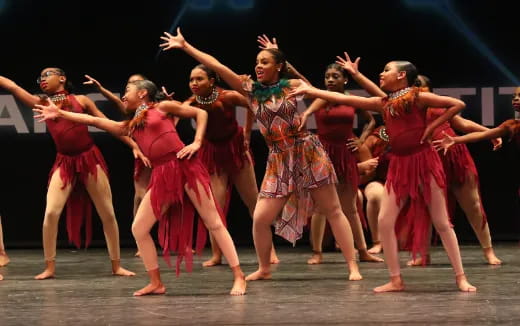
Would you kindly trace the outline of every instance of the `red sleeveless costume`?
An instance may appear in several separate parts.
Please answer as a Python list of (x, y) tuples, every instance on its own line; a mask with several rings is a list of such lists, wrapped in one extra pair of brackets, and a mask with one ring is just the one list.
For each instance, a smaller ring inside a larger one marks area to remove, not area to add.
[[(245, 147), (243, 128), (239, 126), (236, 117), (236, 106), (226, 95), (230, 92), (217, 87), (219, 94), (215, 102), (208, 104), (201, 104), (197, 102), (195, 96), (189, 98), (190, 105), (202, 109), (208, 113), (208, 121), (204, 140), (202, 145), (198, 152), (198, 156), (208, 171), (210, 175), (226, 173), (229, 176), (236, 174), (245, 166), (248, 161), (251, 164), (252, 153)], [(224, 210), (224, 216), (228, 214), (229, 202), (231, 197), (232, 185), (229, 181), (227, 192), (226, 203)], [(225, 218), (223, 221), (226, 224)]]
[[(354, 137), (353, 130), (353, 125), (356, 108), (341, 104), (336, 104), (320, 108), (315, 114), (318, 137), (329, 157), (334, 167), (339, 183), (349, 184), (355, 194), (359, 184), (359, 175), (357, 167), (357, 160), (352, 152), (346, 145), (348, 140)], [(365, 219), (361, 200), (356, 200), (359, 216), (364, 228), (368, 227)]]
[[(144, 125), (136, 128), (131, 135), (138, 145), (145, 156), (149, 158), (153, 166), (151, 178), (148, 188), (150, 192), (151, 204), (155, 215), (159, 221), (158, 238), (163, 251), (163, 255), (168, 264), (170, 251), (177, 252), (176, 272), (178, 276), (180, 269), (180, 265), (184, 257), (186, 257), (186, 269), (191, 272), (192, 266), (192, 244), (195, 209), (184, 189), (185, 185), (197, 192), (197, 182), (203, 186), (207, 194), (211, 194), (209, 175), (203, 164), (196, 156), (189, 159), (177, 159), (177, 152), (184, 147), (174, 125), (166, 114), (152, 107), (145, 111)], [(200, 253), (205, 243), (205, 235), (203, 222), (199, 221), (196, 249)], [(167, 207), (166, 211), (162, 211)]]
[(413, 255), (417, 253), (426, 254), (428, 232), (431, 221), (427, 206), (431, 198), (430, 183), (434, 182), (442, 189), (446, 189), (445, 178), (441, 161), (438, 154), (428, 142), (420, 143), (421, 138), (427, 126), (426, 111), (417, 107), (415, 101), (419, 90), (414, 88), (409, 92), (413, 92), (408, 108), (397, 113), (392, 107), (393, 101), (385, 98), (385, 108), (383, 114), (391, 148), (392, 156), (388, 169), (386, 184), (387, 190), (395, 193), (397, 206), (405, 199), (410, 198), (408, 211), (400, 214), (396, 223), (396, 232), (403, 248), (412, 251)]
[[(466, 144), (456, 144), (451, 146), (445, 155), (441, 154), (439, 155), (443, 164), (443, 169), (445, 173), (447, 186), (454, 185), (459, 186), (465, 183), (466, 179), (469, 177), (473, 177), (477, 185), (479, 184), (479, 179), (477, 169)], [(443, 132), (450, 136), (458, 136), (452, 128), (449, 121), (444, 121), (434, 132), (432, 139), (437, 140), (445, 138)], [(439, 108), (429, 108), (427, 111), (427, 124), (431, 123), (445, 112), (445, 109)], [(452, 196), (448, 196), (448, 204), (450, 216), (453, 217), (455, 210), (455, 200)], [(484, 218), (483, 223), (484, 228), (487, 218), (481, 202), (480, 201), (481, 212)]]
[[(66, 222), (69, 241), (75, 244), (79, 249), (81, 246), (81, 229), (85, 221), (85, 231), (86, 235), (85, 246), (88, 247), (90, 243), (92, 235), (92, 229), (91, 206), (90, 199), (84, 186), (90, 173), (93, 177), (97, 177), (97, 170), (96, 166), (99, 165), (108, 176), (108, 170), (102, 154), (94, 143), (88, 131), (88, 126), (67, 120), (58, 118), (53, 120), (46, 120), (46, 125), (53, 139), (56, 146), (57, 154), (55, 162), (49, 174), (49, 182), (55, 171), (59, 168), (60, 177), (65, 187), (67, 185), (72, 184), (73, 188), (66, 205)], [(67, 94), (66, 99), (63, 103), (61, 109), (78, 113), (85, 113), (84, 109), (76, 99), (74, 95)]]
[(346, 146), (347, 140), (354, 137), (353, 130), (353, 124), (355, 112), (355, 108), (350, 106), (338, 104), (340, 105), (332, 105), (322, 108), (315, 112), (315, 116), (317, 127), (317, 131), (318, 137), (332, 162), (337, 176), (340, 183), (347, 183), (351, 185), (354, 191), (356, 191), (359, 183), (359, 174), (357, 168), (357, 161), (351, 150)]

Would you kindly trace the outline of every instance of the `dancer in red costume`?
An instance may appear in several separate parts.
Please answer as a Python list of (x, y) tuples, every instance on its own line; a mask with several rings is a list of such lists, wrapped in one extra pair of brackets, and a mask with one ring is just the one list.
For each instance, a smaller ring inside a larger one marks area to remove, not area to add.
[[(133, 212), (134, 218), (140, 203), (146, 192), (150, 180), (151, 172), (151, 167), (145, 165), (141, 159), (135, 157), (134, 164), (134, 199)], [(125, 114), (125, 108), (123, 103), (120, 98), (104, 87), (102, 86), (100, 82), (88, 75), (84, 75), (88, 80), (83, 84), (93, 85), (101, 92), (103, 96), (116, 105), (121, 112)], [(135, 81), (147, 79), (143, 74), (133, 74), (128, 78), (127, 83), (128, 84)], [(172, 100), (174, 92), (168, 93), (163, 85), (162, 91), (165, 96), (164, 100)], [(174, 117), (172, 121), (176, 124), (178, 122), (178, 118)], [(134, 256), (139, 256), (138, 250)]]
[[(354, 135), (353, 130), (354, 114), (359, 113), (367, 122), (358, 141), (362, 143), (374, 128), (375, 121), (370, 113), (364, 110), (357, 111), (354, 107), (327, 101), (320, 99), (316, 99), (303, 114), (300, 129), (303, 129), (309, 116), (315, 114), (317, 129), (317, 134), (332, 162), (339, 181), (336, 187), (343, 211), (347, 217), (352, 228), (354, 241), (359, 254), (359, 261), (382, 262), (383, 259), (368, 253), (362, 225), (357, 206), (357, 198), (359, 179), (356, 154), (349, 148)], [(314, 214), (311, 223), (311, 231), (313, 251), (313, 256), (308, 260), (308, 264), (320, 264), (322, 260), (322, 244), (325, 226), (325, 218), (319, 214)], [(335, 63), (327, 66), (325, 73), (325, 84), (328, 90), (345, 94), (345, 86), (348, 81), (347, 72), (339, 65)]]
[[(246, 205), (252, 218), (258, 195), (258, 191), (251, 153), (249, 149), (249, 144), (252, 125), (254, 121), (254, 117), (244, 96), (234, 90), (225, 90), (215, 85), (218, 78), (215, 72), (200, 64), (191, 70), (189, 86), (193, 94), (185, 103), (205, 110), (208, 114), (208, 122), (204, 140), (199, 151), (199, 157), (209, 173), (214, 196), (219, 205), (224, 208), (224, 216), (227, 216), (233, 184), (241, 198)], [(222, 252), (211, 236), (212, 257), (203, 263), (204, 267), (209, 267), (221, 264)], [(244, 107), (247, 111), (247, 119), (245, 129), (239, 126), (236, 117), (236, 106)], [(270, 261), (275, 264), (280, 262), (272, 246)]]
[(313, 211), (313, 202), (319, 206), (320, 212), (326, 215), (350, 270), (349, 280), (358, 280), (362, 278), (357, 265), (350, 226), (342, 211), (334, 184), (337, 180), (333, 167), (317, 137), (305, 131), (299, 131), (300, 117), (296, 109), (296, 97), (288, 95), (290, 90), (303, 82), (297, 79), (284, 79), (286, 66), (283, 54), (277, 49), (261, 50), (257, 56), (255, 70), (258, 81), (254, 82), (247, 76), (240, 76), (222, 64), (215, 58), (195, 48), (186, 41), (178, 28), (176, 37), (168, 33), (160, 38), (166, 42), (160, 45), (166, 50), (177, 48), (182, 50), (221, 76), (226, 83), (246, 97), (260, 125), (260, 129), (269, 147), (267, 167), (254, 213), (253, 222), (253, 235), (259, 263), (259, 269), (248, 276), (246, 280), (271, 279), (270, 253), (272, 246), (271, 224), (275, 222), (276, 233), (294, 244), (302, 236), (303, 228)]
[(386, 131), (386, 127), (383, 125), (377, 128), (369, 135), (361, 146), (359, 146), (359, 151), (367, 150), (370, 154), (369, 157), (376, 158), (378, 163), (374, 172), (365, 174), (360, 177), (360, 185), (363, 185), (363, 193), (366, 199), (366, 215), (371, 235), (373, 246), (367, 252), (375, 254), (382, 252), (382, 244), (380, 240), (378, 229), (378, 216), (380, 211), (382, 199), (384, 195), (384, 185), (390, 160), (389, 145), (389, 140)]
[[(218, 204), (214, 201), (210, 185), (209, 174), (195, 154), (200, 147), (206, 126), (207, 115), (204, 111), (173, 101), (157, 102), (158, 89), (151, 81), (143, 80), (127, 85), (123, 101), (128, 113), (134, 113), (134, 117), (131, 121), (119, 122), (61, 110), (51, 103), (47, 106), (37, 105), (35, 111), (40, 114), (35, 117), (45, 121), (61, 118), (84, 124), (92, 125), (118, 135), (129, 134), (134, 138), (144, 153), (151, 161), (153, 168), (149, 188), (139, 206), (132, 228), (144, 265), (150, 277), (150, 283), (133, 294), (137, 296), (152, 294), (163, 294), (167, 291), (161, 280), (155, 245), (150, 235), (151, 228), (159, 219), (159, 238), (165, 259), (169, 262), (169, 251), (178, 252), (177, 263), (178, 274), (181, 262), (185, 257), (188, 270), (191, 270), (192, 258), (192, 236), (195, 208), (217, 241), (233, 272), (235, 280), (230, 295), (245, 295), (246, 283), (240, 267), (237, 253), (231, 238), (221, 220)], [(174, 126), (168, 118), (168, 114), (186, 118), (197, 118), (197, 127), (194, 143), (184, 146)], [(198, 249), (202, 249), (203, 242), (197, 244)]]
[[(77, 247), (81, 246), (81, 229), (84, 222), (86, 230), (86, 246), (88, 246), (91, 238), (91, 209), (89, 198), (92, 200), (101, 219), (114, 275), (131, 276), (136, 274), (121, 267), (120, 262), (119, 231), (112, 203), (112, 196), (107, 174), (107, 167), (102, 155), (93, 141), (86, 126), (61, 119), (47, 121), (47, 127), (56, 145), (57, 157), (50, 173), (47, 195), (47, 202), (43, 226), (43, 243), (46, 266), (45, 270), (34, 278), (39, 280), (55, 277), (55, 267), (56, 245), (59, 218), (66, 203), (67, 206), (67, 227), (69, 238)], [(69, 94), (70, 84), (64, 71), (55, 67), (44, 68), (37, 81), (42, 91), (47, 95), (49, 99), (65, 111), (84, 112), (102, 118), (106, 118), (87, 96)], [(42, 98), (29, 93), (12, 81), (4, 77), (0, 77), (0, 86), (10, 92), (27, 106), (32, 107), (36, 104), (42, 103)], [(130, 138), (126, 137), (121, 139), (133, 148), (135, 155), (143, 156), (136, 145)]]
[[(509, 119), (497, 127), (484, 131), (474, 132), (461, 136), (454, 136), (444, 133), (444, 138), (437, 140), (433, 142), (437, 149), (443, 149), (445, 156), (453, 145), (476, 142), (483, 140), (492, 140), (498, 137), (504, 137), (510, 141), (514, 141), (520, 149), (520, 119)], [(513, 111), (520, 112), (520, 87), (516, 87), (512, 100)]]
[[(453, 217), (455, 202), (459, 203), (472, 227), (481, 245), (484, 255), (488, 264), (495, 265), (501, 264), (501, 260), (496, 257), (493, 249), (489, 226), (486, 220), (486, 215), (480, 197), (478, 173), (474, 162), (468, 149), (465, 144), (458, 144), (447, 151), (446, 155), (440, 155), (446, 177), (449, 194), (448, 200), (450, 213)], [(455, 115), (453, 118), (445, 122), (436, 129), (433, 135), (433, 140), (438, 140), (443, 138), (445, 134), (452, 136), (456, 136), (455, 130), (465, 133), (489, 130), (487, 128), (469, 120), (463, 118), (459, 115)], [(444, 109), (429, 108), (427, 112), (427, 118), (428, 124), (432, 122), (444, 113)], [(420, 266), (431, 263), (429, 253), (426, 256), (410, 260), (407, 264), (410, 266)], [(427, 91), (431, 92), (431, 85), (430, 80), (426, 76), (420, 75), (418, 79), (419, 85)], [(494, 145), (494, 150), (498, 149), (501, 145), (501, 138), (493, 139)]]
[[(413, 235), (406, 243), (414, 253), (425, 252), (430, 220), (439, 234), (455, 272), (457, 286), (462, 291), (476, 291), (475, 287), (468, 282), (464, 273), (457, 239), (449, 220), (446, 204), (445, 191), (445, 179), (440, 158), (428, 141), (436, 128), (466, 107), (462, 101), (452, 98), (419, 91), (414, 85), (418, 74), (415, 66), (405, 61), (392, 61), (387, 64), (380, 76), (380, 86), (384, 91), (389, 92), (388, 96), (367, 98), (347, 95), (317, 89), (309, 85), (303, 84), (291, 92), (291, 95), (305, 94), (327, 100), (381, 113), (384, 118), (393, 156), (390, 163), (385, 186), (386, 190), (379, 216), (379, 228), (384, 250), (385, 258), (390, 274), (390, 282), (374, 289), (375, 292), (404, 291), (404, 283), (400, 274), (399, 258), (395, 228), (397, 223), (398, 231), (404, 230)], [(426, 121), (426, 111), (428, 107), (446, 107), (446, 112), (427, 127)], [(397, 219), (402, 208), (409, 198), (410, 210), (415, 214), (407, 214), (408, 219)]]

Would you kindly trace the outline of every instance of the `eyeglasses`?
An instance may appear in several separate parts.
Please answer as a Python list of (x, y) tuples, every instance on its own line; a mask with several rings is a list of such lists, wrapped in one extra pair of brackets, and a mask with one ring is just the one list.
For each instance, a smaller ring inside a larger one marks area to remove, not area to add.
[(56, 71), (49, 70), (45, 72), (41, 75), (41, 76), (37, 78), (37, 84), (40, 84), (43, 78), (44, 79), (45, 79), (50, 76), (55, 75), (61, 75), (60, 73)]

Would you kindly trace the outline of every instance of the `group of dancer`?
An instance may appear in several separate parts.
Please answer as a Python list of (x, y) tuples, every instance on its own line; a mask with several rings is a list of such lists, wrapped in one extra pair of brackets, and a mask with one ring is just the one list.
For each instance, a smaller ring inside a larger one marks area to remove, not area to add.
[[(230, 295), (246, 294), (246, 282), (272, 278), (271, 264), (280, 263), (272, 242), (272, 225), (276, 234), (294, 244), (303, 235), (305, 226), (311, 221), (313, 254), (308, 264), (322, 263), (321, 245), (325, 223), (329, 223), (336, 242), (346, 261), (350, 280), (362, 280), (356, 256), (362, 261), (383, 261), (375, 255), (383, 251), (391, 281), (375, 288), (375, 292), (403, 291), (405, 286), (400, 272), (398, 250), (409, 249), (414, 256), (408, 265), (430, 264), (428, 251), (433, 225), (440, 237), (453, 267), (458, 288), (465, 292), (477, 291), (466, 279), (456, 236), (450, 220), (451, 195), (459, 202), (474, 229), (489, 264), (501, 264), (493, 251), (489, 229), (478, 191), (478, 173), (464, 142), (493, 139), (495, 149), (501, 146), (501, 136), (515, 137), (520, 145), (518, 120), (511, 120), (491, 130), (456, 115), (466, 106), (462, 101), (432, 93), (428, 78), (419, 75), (414, 65), (406, 61), (390, 61), (380, 75), (379, 87), (358, 71), (359, 58), (353, 63), (347, 53), (325, 69), (326, 91), (313, 87), (285, 58), (275, 42), (262, 35), (255, 66), (256, 80), (236, 73), (212, 56), (188, 44), (178, 28), (176, 36), (166, 33), (161, 38), (163, 51), (180, 49), (200, 63), (191, 71), (189, 85), (193, 95), (182, 104), (142, 75), (131, 75), (121, 100), (88, 75), (85, 83), (94, 85), (128, 117), (123, 121), (111, 121), (85, 96), (71, 94), (67, 77), (63, 70), (53, 67), (45, 68), (37, 80), (46, 97), (32, 95), (12, 81), (0, 75), (0, 85), (36, 112), (35, 118), (46, 123), (57, 147), (57, 157), (50, 174), (43, 228), (43, 243), (46, 268), (36, 279), (55, 277), (56, 240), (58, 220), (66, 204), (69, 241), (81, 246), (80, 230), (85, 223), (88, 246), (91, 225), (89, 195), (102, 221), (114, 275), (129, 276), (136, 275), (120, 266), (119, 237), (105, 161), (88, 133), (87, 125), (98, 127), (118, 137), (132, 149), (135, 159), (135, 186), (133, 234), (150, 281), (133, 295), (163, 294), (167, 291), (161, 280), (155, 243), (149, 231), (159, 221), (158, 239), (168, 264), (170, 252), (177, 252), (176, 272), (184, 259), (187, 271), (192, 269), (193, 247), (199, 254), (205, 243), (206, 228), (210, 234), (212, 257), (202, 264), (207, 267), (221, 264), (223, 255), (232, 270), (234, 280)], [(241, 269), (237, 251), (225, 225), (232, 185), (236, 188), (253, 219), (253, 236), (259, 268), (246, 277)], [(253, 120), (257, 123), (269, 149), (265, 174), (258, 192), (249, 142)], [(176, 131), (177, 118), (196, 119), (195, 141), (185, 146)], [(367, 248), (360, 216), (359, 193), (360, 184), (367, 201), (366, 213), (375, 247)], [(373, 97), (354, 96), (344, 93), (348, 75)], [(358, 140), (353, 133), (353, 118), (357, 111), (367, 122)], [(296, 103), (305, 96), (316, 99), (302, 115), (298, 113)], [(238, 125), (235, 114), (236, 106), (247, 109), (247, 122), (243, 128)], [(306, 129), (306, 121), (313, 113), (317, 118), (317, 136)], [(374, 130), (375, 122), (369, 111), (381, 114), (385, 124)], [(200, 217), (195, 245), (192, 237), (196, 213)], [(520, 91), (518, 87), (513, 102), (514, 110), (520, 110)], [(221, 77), (233, 90), (225, 90), (216, 84)], [(0, 263), (7, 264), (9, 260), (1, 246)], [(457, 137), (451, 127), (469, 134)]]

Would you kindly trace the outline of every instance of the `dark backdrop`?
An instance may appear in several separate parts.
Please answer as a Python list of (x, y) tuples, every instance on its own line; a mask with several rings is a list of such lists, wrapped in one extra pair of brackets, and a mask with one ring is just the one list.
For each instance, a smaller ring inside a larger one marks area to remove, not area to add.
[[(360, 2), (323, 0), (318, 2), (240, 0), (216, 1), (151, 1), (136, 3), (125, 1), (48, 1), (0, 0), (0, 74), (9, 77), (34, 94), (39, 91), (35, 81), (41, 70), (49, 66), (60, 66), (77, 87), (75, 93), (86, 94), (96, 92), (90, 87), (82, 85), (84, 73), (93, 76), (114, 92), (121, 92), (128, 75), (139, 72), (176, 93), (175, 98), (182, 100), (189, 96), (188, 81), (189, 72), (196, 62), (180, 51), (159, 53), (160, 33), (180, 25), (187, 40), (214, 55), (237, 72), (252, 74), (257, 51), (256, 36), (263, 33), (276, 37), (292, 63), (316, 85), (321, 86), (324, 68), (345, 50), (362, 57), (361, 70), (374, 81), (386, 62), (395, 59), (410, 60), (440, 88), (474, 88), (474, 95), (462, 97), (469, 106), (462, 115), (478, 122), (482, 122), (483, 88), (491, 89), (491, 107), (494, 126), (513, 116), (509, 96), (500, 88), (518, 85), (517, 76), (520, 65), (512, 49), (516, 43), (517, 33), (513, 28), (517, 13), (504, 2), (476, 1), (411, 1)], [(28, 133), (21, 133), (12, 126), (0, 125), (1, 170), (0, 205), (7, 246), (40, 246), (47, 178), (55, 156), (54, 146), (49, 134), (35, 134), (30, 110), (17, 103), (28, 129)], [(469, 145), (481, 176), (481, 189), (494, 239), (513, 240), (519, 237), (518, 169), (519, 159), (518, 151), (508, 142), (499, 152), (492, 153), (488, 142)], [(108, 163), (115, 207), (123, 245), (133, 245), (131, 233), (133, 187), (132, 182), (132, 159), (130, 151), (117, 140), (103, 133), (93, 135)], [(230, 232), (238, 244), (251, 245), (251, 222), (244, 207), (234, 192), (229, 220)], [(262, 179), (267, 151), (260, 133), (254, 132), (252, 139), (258, 182)], [(455, 217), (456, 229), (462, 241), (476, 241), (460, 210)], [(184, 140), (189, 141), (193, 134), (190, 123), (182, 120), (179, 129)], [(94, 244), (102, 244), (103, 237), (99, 219), (94, 217)], [(99, 104), (112, 118), (120, 118), (114, 109), (100, 100)], [(60, 243), (65, 244), (66, 236), (62, 219), (59, 234)], [(1, 101), (0, 118), (10, 116)]]

